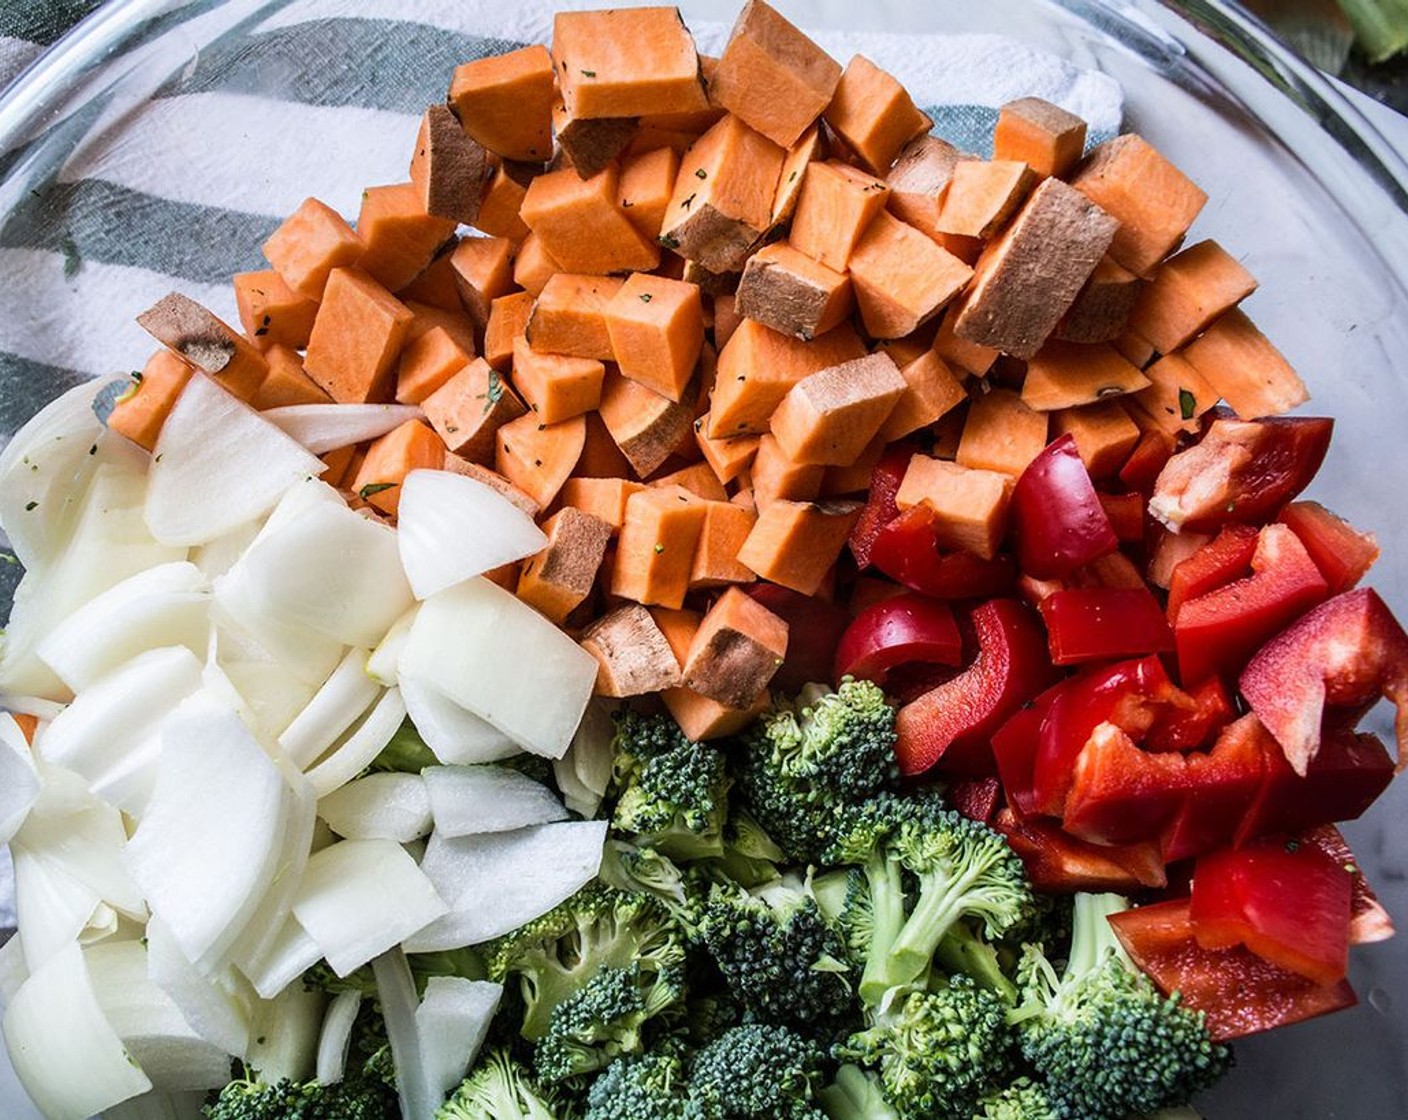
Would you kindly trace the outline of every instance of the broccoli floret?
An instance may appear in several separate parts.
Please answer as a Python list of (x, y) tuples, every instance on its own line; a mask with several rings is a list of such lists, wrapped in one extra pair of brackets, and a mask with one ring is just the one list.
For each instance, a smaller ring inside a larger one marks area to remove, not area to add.
[(1060, 1120), (1043, 1086), (1026, 1077), (1018, 1079), (1000, 1091), (988, 1095), (982, 1100), (979, 1111), (972, 1120)]
[(822, 1075), (823, 1054), (818, 1046), (787, 1027), (751, 1024), (735, 1027), (723, 1033), (696, 1054), (690, 1072), (691, 1091), (709, 1116), (722, 1120), (825, 1120), (814, 1098), (824, 1079)]
[(718, 966), (733, 997), (761, 1021), (813, 1023), (845, 1012), (853, 1001), (847, 976), (846, 947), (838, 931), (827, 921), (799, 875), (793, 874), (749, 891), (731, 883), (714, 883), (699, 910), (697, 938)]
[(983, 987), (997, 994), (1009, 1005), (1016, 1004), (1019, 990), (1004, 971), (997, 947), (983, 939), (979, 933), (974, 931), (969, 921), (961, 920), (954, 924), (940, 942), (933, 959), (944, 974), (965, 973)]
[(611, 826), (641, 846), (654, 849), (675, 860), (686, 861), (721, 857), (724, 851), (723, 831), (727, 813), (728, 775), (724, 756), (713, 747), (690, 742), (667, 715), (644, 715), (629, 709), (617, 713), (613, 782), (617, 795)]
[(899, 1120), (899, 1116), (884, 1097), (876, 1075), (852, 1064), (845, 1064), (838, 1069), (833, 1082), (818, 1094), (818, 1101), (828, 1120)]
[(878, 687), (869, 682), (846, 679), (835, 692), (811, 685), (792, 703), (781, 701), (759, 719), (744, 736), (739, 749), (740, 787), (755, 816), (794, 861), (814, 862), (826, 844), (838, 806), (861, 802), (894, 783), (897, 776), (895, 754), (895, 714)]
[(505, 982), (511, 974), (518, 974), (524, 1009), (521, 1035), (534, 1043), (547, 1033), (554, 1008), (584, 986), (603, 968), (625, 969), (638, 964), (644, 984), (670, 975), (685, 962), (685, 944), (662, 905), (650, 896), (629, 894), (594, 883), (546, 914), (484, 947), (484, 955), (489, 979)]
[(663, 1050), (616, 1060), (593, 1082), (588, 1094), (588, 1107), (583, 1120), (711, 1120), (701, 1102), (692, 1095), (686, 1082), (683, 1058), (679, 1053)]
[(386, 771), (418, 773), (424, 769), (441, 765), (439, 760), (424, 741), (411, 721), (406, 719), (370, 765), (370, 771)]
[(871, 1013), (869, 1026), (836, 1048), (835, 1057), (876, 1071), (882, 1094), (902, 1120), (971, 1120), (981, 1096), (990, 1085), (1008, 1076), (1013, 1038), (1006, 1019), (1007, 1008), (1000, 998), (976, 985), (968, 976), (959, 975), (937, 990), (893, 990), (884, 1004)]
[(1192, 1094), (1214, 1083), (1228, 1067), (1231, 1052), (1211, 1040), (1202, 1015), (1183, 1008), (1176, 994), (1166, 1000), (1126, 956), (1106, 918), (1128, 907), (1127, 900), (1117, 895), (1076, 895), (1071, 952), (1064, 970), (1059, 975), (1040, 947), (1029, 945), (1017, 973), (1024, 1000), (1012, 1017), (1019, 1027), (1023, 1055), (1043, 1077), (1056, 1114), (1064, 1120), (1118, 1120), (1132, 1113), (1147, 1113), (1187, 1103)]
[(600, 1070), (620, 1056), (639, 1054), (645, 1046), (641, 1031), (646, 1023), (683, 998), (683, 967), (675, 966), (660, 971), (643, 969), (638, 962), (624, 968), (606, 966), (598, 970), (589, 981), (553, 1008), (546, 1034), (538, 1041), (534, 1054), (534, 1070), (543, 1082), (553, 1084)]
[(505, 1051), (499, 1050), (484, 1056), (467, 1077), (435, 1114), (435, 1120), (559, 1120), (552, 1097), (535, 1084), (525, 1069)]
[(783, 850), (767, 833), (756, 819), (744, 809), (734, 806), (725, 825), (723, 855), (715, 862), (718, 871), (728, 879), (746, 888), (759, 886), (777, 878), (787, 857)]
[(651, 896), (659, 900), (672, 910), (686, 906), (688, 901), (685, 880), (680, 868), (669, 858), (653, 848), (639, 847), (621, 839), (609, 839), (604, 847), (599, 877), (602, 882), (624, 892)]

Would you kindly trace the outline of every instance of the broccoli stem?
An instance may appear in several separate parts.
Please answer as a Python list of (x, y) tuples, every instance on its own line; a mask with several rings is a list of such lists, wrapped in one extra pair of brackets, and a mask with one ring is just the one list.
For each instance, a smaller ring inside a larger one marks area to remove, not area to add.
[(887, 991), (895, 986), (889, 979), (889, 962), (892, 948), (905, 923), (905, 897), (899, 862), (876, 851), (869, 857), (864, 868), (871, 896), (872, 914), (869, 949), (859, 987), (862, 1000), (872, 1006), (877, 1005)]
[(964, 912), (966, 896), (986, 867), (975, 861), (965, 868), (961, 874), (952, 878), (936, 868), (920, 876), (920, 893), (915, 907), (893, 943), (886, 970), (888, 986), (893, 987), (913, 983), (925, 974), (940, 943)]
[(957, 922), (939, 944), (933, 960), (945, 971), (951, 973), (960, 972), (972, 977), (977, 983), (998, 995), (1010, 1006), (1016, 1004), (1019, 994), (1017, 987), (1003, 972), (994, 948), (971, 931), (965, 923)]

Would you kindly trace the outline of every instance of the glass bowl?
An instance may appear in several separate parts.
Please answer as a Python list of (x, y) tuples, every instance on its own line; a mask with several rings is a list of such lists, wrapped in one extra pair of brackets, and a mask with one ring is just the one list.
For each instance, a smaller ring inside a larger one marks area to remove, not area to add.
[[(309, 193), (351, 215), (362, 184), (401, 180), (416, 113), (443, 95), (448, 73), (482, 34), (475, 17), (489, 6), (434, 0), (373, 4), (345, 0), (112, 0), (54, 46), (0, 100), (0, 443), (48, 400), (79, 379), (131, 369), (152, 349), (132, 317), (174, 286), (228, 313), (233, 304), (217, 287), (235, 271), (260, 267), (257, 245)], [(1170, 9), (1148, 0), (902, 0), (783, 2), (776, 5), (802, 27), (840, 32), (1004, 33), (1118, 79), (1126, 95), (1126, 127), (1140, 131), (1198, 181), (1212, 198), (1193, 234), (1219, 238), (1263, 281), (1248, 310), (1302, 374), (1316, 398), (1309, 409), (1335, 416), (1340, 436), (1310, 494), (1378, 535), (1384, 552), (1372, 580), (1401, 614), (1408, 611), (1407, 389), (1396, 365), (1408, 349), (1408, 166), (1329, 81), (1287, 53), (1261, 27), (1226, 3), (1197, 0)], [(1408, 1090), (1408, 938), (1355, 950), (1351, 977), (1362, 999), (1357, 1009), (1241, 1043), (1238, 1069), (1199, 1103), (1212, 1120), (1259, 1116), (1366, 1120), (1402, 1116)], [(1390, 912), (1408, 921), (1408, 784), (1400, 783), (1346, 832)], [(680, 8), (695, 31), (720, 35), (736, 11), (736, 0), (685, 0)], [(247, 98), (249, 110), (236, 127), (210, 132), (199, 102), (216, 95)], [(11, 1078), (0, 1074), (0, 1116), (32, 1116)], [(516, 19), (524, 37), (547, 40), (547, 7)], [(91, 299), (97, 280), (109, 291), (116, 277), (125, 299)], [(154, 144), (165, 148), (159, 180), (143, 156)], [(6, 613), (16, 570), (0, 564)], [(1376, 711), (1371, 730), (1391, 737), (1391, 723)], [(302, 103), (298, 114), (280, 114), (279, 100)]]

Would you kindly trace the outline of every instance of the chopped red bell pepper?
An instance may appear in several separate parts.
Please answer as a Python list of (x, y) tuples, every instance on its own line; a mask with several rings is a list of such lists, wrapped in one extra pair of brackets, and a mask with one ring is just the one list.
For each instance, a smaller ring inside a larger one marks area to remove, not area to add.
[(1210, 752), (1193, 751), (1187, 755), (1184, 779), (1185, 796), (1180, 810), (1164, 829), (1160, 844), (1163, 857), (1171, 863), (1223, 847), (1232, 841), (1263, 785), (1267, 768), (1265, 747), (1270, 738), (1254, 716), (1247, 716), (1223, 728)]
[(1042, 725), (1053, 703), (1062, 690), (1063, 684), (1057, 684), (1011, 715), (993, 734), (992, 746), (998, 773), (1007, 802), (1022, 816), (1037, 812), (1034, 772), (1041, 741)]
[(1156, 429), (1150, 429), (1144, 433), (1119, 472), (1119, 478), (1126, 487), (1147, 496), (1153, 492), (1158, 476), (1174, 453), (1175, 443), (1172, 437)]
[(908, 443), (898, 443), (889, 447), (872, 471), (865, 505), (850, 535), (849, 545), (858, 567), (864, 570), (871, 562), (871, 548), (879, 532), (900, 514), (894, 500), (916, 448)]
[(830, 679), (833, 652), (850, 621), (845, 610), (833, 603), (774, 584), (760, 582), (746, 586), (746, 593), (788, 624), (788, 641), (785, 659), (770, 682), (770, 687), (780, 692), (794, 693), (806, 684)]
[(1070, 665), (1099, 660), (1111, 660), (1174, 650), (1174, 635), (1158, 602), (1146, 587), (1135, 589), (1099, 588), (1074, 588), (1055, 592), (1040, 604), (1040, 613), (1047, 627), (1051, 659), (1056, 665)]
[(1184, 561), (1196, 553), (1215, 537), (1210, 534), (1204, 534), (1187, 531), (1178, 533), (1171, 532), (1156, 522), (1150, 524), (1148, 539), (1149, 560), (1146, 569), (1149, 583), (1167, 590), (1171, 586), (1173, 571)]
[(1018, 816), (1008, 807), (996, 814), (991, 827), (1003, 835), (1021, 859), (1034, 889), (1050, 893), (1071, 893), (1079, 891), (1111, 891), (1128, 894), (1144, 889), (1160, 889), (1168, 885), (1165, 867), (1156, 845), (1150, 843), (1116, 846), (1090, 844), (1066, 833), (1056, 824)]
[(1112, 589), (1147, 590), (1147, 582), (1137, 566), (1124, 552), (1116, 551), (1097, 558), (1076, 575), (1076, 587), (1100, 587)]
[(902, 775), (913, 776), (937, 767), (945, 774), (968, 777), (992, 775), (995, 771), (990, 736), (1011, 714), (1049, 685), (1053, 675), (1040, 625), (1027, 607), (1015, 600), (992, 599), (976, 607), (970, 615), (978, 654), (970, 666), (958, 676), (903, 706), (898, 713), (896, 750)]
[(1168, 585), (1167, 615), (1171, 623), (1176, 623), (1180, 607), (1185, 602), (1240, 579), (1249, 574), (1259, 538), (1257, 527), (1246, 525), (1230, 525), (1225, 527), (1209, 543), (1198, 549), (1172, 569)]
[(1350, 945), (1370, 943), (1386, 940), (1394, 936), (1395, 928), (1391, 918), (1379, 900), (1343, 835), (1334, 825), (1326, 824), (1309, 831), (1299, 836), (1303, 843), (1318, 848), (1348, 872), (1352, 881)]
[(946, 800), (960, 814), (970, 819), (989, 825), (995, 816), (1002, 792), (1000, 780), (995, 777), (963, 779), (950, 785), (946, 792)]
[(1267, 643), (1248, 663), (1240, 678), (1240, 691), (1282, 748), (1294, 769), (1303, 775), (1321, 747), (1322, 728), (1327, 716), (1355, 718), (1378, 698), (1387, 698), (1395, 704), (1398, 768), (1408, 764), (1408, 635), (1377, 594), (1372, 589), (1357, 589), (1342, 594), (1318, 606)]
[(1272, 524), (1262, 528), (1251, 562), (1252, 575), (1183, 602), (1174, 623), (1180, 673), (1184, 686), (1193, 685), (1211, 675), (1237, 673), (1264, 642), (1328, 596), (1328, 585), (1297, 536), (1286, 525)]
[(1119, 543), (1143, 543), (1145, 539), (1145, 497), (1137, 491), (1117, 494), (1099, 493), (1098, 498)]
[(1039, 607), (1041, 603), (1052, 594), (1066, 587), (1066, 582), (1059, 580), (1039, 580), (1027, 575), (1023, 575), (1018, 578), (1017, 589), (1019, 596), (1032, 607)]
[(1095, 728), (1076, 761), (1072, 784), (1064, 805), (1063, 826), (1068, 833), (1092, 843), (1108, 845), (1136, 843), (1155, 839), (1183, 805), (1187, 762), (1179, 753), (1149, 754), (1138, 748), (1127, 734), (1108, 722)]
[(1064, 578), (1098, 557), (1116, 549), (1119, 542), (1077, 450), (1073, 436), (1066, 434), (1046, 446), (1023, 471), (1013, 488), (1010, 507), (1019, 566), (1023, 572), (1040, 579)]
[(1236, 717), (1236, 709), (1225, 685), (1219, 677), (1210, 677), (1187, 692), (1192, 706), (1170, 706), (1158, 714), (1142, 741), (1143, 749), (1155, 752), (1196, 750), (1212, 743), (1221, 730)]
[(1295, 532), (1326, 579), (1332, 594), (1338, 594), (1355, 586), (1377, 560), (1380, 550), (1373, 534), (1361, 532), (1316, 501), (1303, 500), (1290, 503), (1281, 513), (1280, 520)]
[(1224, 1041), (1254, 1034), (1353, 1006), (1358, 1001), (1347, 980), (1323, 986), (1286, 970), (1240, 947), (1224, 950), (1207, 950), (1199, 947), (1193, 933), (1189, 901), (1181, 899), (1124, 911), (1108, 918), (1127, 954), (1165, 996), (1178, 991), (1185, 1008), (1203, 1012), (1208, 1031), (1215, 1040)]
[(1010, 556), (1001, 553), (989, 560), (964, 551), (944, 553), (940, 551), (931, 515), (923, 506), (916, 506), (906, 510), (882, 528), (870, 542), (868, 556), (874, 567), (910, 589), (941, 599), (994, 598), (1010, 594), (1015, 586), (1016, 564)]
[(912, 593), (905, 593), (872, 605), (860, 613), (845, 630), (835, 651), (835, 680), (847, 675), (872, 681), (884, 688), (893, 669), (916, 663), (958, 666), (963, 660), (963, 641), (949, 603)]

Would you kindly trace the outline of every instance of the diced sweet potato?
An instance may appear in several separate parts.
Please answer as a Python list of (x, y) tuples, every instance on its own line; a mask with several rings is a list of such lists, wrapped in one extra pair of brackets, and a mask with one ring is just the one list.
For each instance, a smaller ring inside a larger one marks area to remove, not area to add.
[(741, 315), (761, 322), (775, 330), (805, 340), (810, 340), (838, 325), (850, 314), (853, 304), (851, 282), (846, 274), (832, 269), (794, 248), (788, 242), (776, 242), (751, 255), (744, 269), (736, 295), (736, 310)]
[(495, 299), (510, 293), (513, 287), (513, 243), (507, 239), (498, 237), (466, 237), (461, 240), (454, 250), (450, 259), (462, 303), (477, 326), (482, 329), (487, 323), (491, 303)]
[(880, 438), (888, 443), (932, 424), (968, 398), (963, 386), (942, 358), (934, 350), (926, 350), (900, 368), (900, 373), (907, 387), (879, 431)]
[(414, 315), (406, 333), (405, 344), (408, 345), (429, 331), (438, 327), (442, 329), (467, 353), (472, 356), (475, 350), (475, 330), (473, 322), (458, 303), (453, 311), (415, 301), (402, 301)]
[(596, 517), (569, 506), (562, 509), (541, 525), (549, 541), (542, 551), (525, 561), (517, 584), (516, 595), (561, 626), (572, 611), (588, 597), (594, 587), (611, 535), (611, 527)]
[(420, 194), (414, 184), (407, 182), (366, 188), (363, 192), (361, 207), (357, 222), (357, 233), (364, 246), (364, 251), (357, 263), (359, 267), (389, 291), (395, 291), (407, 285), (429, 265), (438, 250), (454, 234), (456, 222), (452, 219), (432, 216), (425, 212)]
[(793, 247), (822, 264), (837, 271), (845, 270), (855, 247), (878, 213), (884, 209), (889, 190), (886, 182), (839, 161), (817, 162), (807, 165), (788, 241)]
[(487, 149), (506, 159), (544, 161), (552, 154), (551, 112), (554, 95), (553, 61), (545, 47), (536, 45), (470, 62), (455, 68), (447, 98), (466, 133)]
[(439, 103), (429, 106), (423, 114), (409, 171), (409, 176), (418, 193), (422, 209), (429, 215), (464, 224), (473, 224), (477, 218), (488, 168), (486, 149), (464, 131), (448, 104)]
[(887, 201), (888, 208), (896, 217), (936, 240), (939, 235), (937, 223), (939, 211), (951, 183), (955, 169), (960, 161), (971, 159), (945, 140), (925, 134), (914, 138), (900, 150), (886, 180), (891, 189)]
[(481, 359), (473, 360), (421, 403), (427, 418), (450, 451), (472, 462), (486, 464), (493, 462), (496, 433), (499, 427), (524, 415), (527, 408), (499, 373)]
[(704, 327), (700, 291), (695, 285), (636, 271), (621, 285), (604, 309), (604, 319), (613, 355), (622, 375), (640, 383), (673, 401), (681, 402), (689, 384), (703, 345)]
[(521, 241), (528, 235), (528, 228), (521, 216), (521, 210), (532, 175), (520, 175), (517, 170), (523, 166), (505, 161), (494, 167), (483, 188), (479, 212), (473, 226), (488, 236), (505, 238), (516, 243)]
[(495, 471), (466, 459), (447, 450), (443, 469), (472, 479), (492, 489), (528, 516), (535, 518), (541, 509), (536, 501)]
[(1019, 476), (1047, 443), (1048, 418), (1046, 414), (1034, 411), (1013, 391), (998, 388), (978, 398), (971, 403), (956, 456), (957, 462), (964, 466), (998, 472), (1014, 477)]
[(699, 62), (692, 36), (673, 6), (558, 12), (554, 18), (552, 53), (563, 98), (571, 114), (578, 117), (636, 117), (649, 113), (693, 112), (709, 107), (700, 78)]
[(309, 378), (303, 367), (301, 356), (290, 347), (276, 344), (264, 353), (270, 369), (249, 403), (258, 410), (301, 404), (321, 404), (332, 403), (331, 398)]
[(648, 484), (653, 487), (670, 486), (679, 486), (708, 501), (727, 502), (728, 494), (707, 463), (699, 462), (653, 479)]
[(803, 186), (806, 168), (813, 162), (824, 158), (826, 145), (821, 128), (813, 124), (787, 152), (779, 176), (773, 203), (770, 230), (777, 229), (792, 218)]
[(1051, 415), (1051, 438), (1070, 433), (1075, 442), (1077, 451), (1089, 474), (1096, 480), (1111, 476), (1119, 470), (1140, 440), (1141, 432), (1120, 401), (1115, 400), (1072, 409), (1059, 410)]
[(354, 266), (365, 248), (358, 236), (338, 213), (316, 198), (308, 198), (263, 244), (263, 255), (292, 289), (311, 299), (321, 300), (329, 274), (333, 269)]
[(896, 338), (909, 334), (953, 300), (973, 275), (971, 268), (916, 229), (883, 211), (877, 214), (851, 253), (849, 265), (856, 298), (867, 332), (874, 338)]
[(737, 560), (738, 553), (756, 521), (756, 512), (726, 501), (708, 501), (701, 535), (697, 546), (690, 578), (691, 589), (752, 582), (756, 578), (752, 572)]
[(867, 169), (878, 175), (885, 175), (902, 146), (915, 137), (928, 132), (932, 124), (931, 118), (916, 108), (908, 92), (894, 77), (861, 55), (855, 55), (848, 64), (824, 113), (824, 119)]
[(1078, 116), (1040, 98), (1026, 97), (1008, 103), (1001, 108), (994, 135), (994, 159), (1025, 161), (1038, 176), (1064, 176), (1082, 158), (1087, 132), (1086, 122)]
[(1037, 175), (1026, 163), (1018, 160), (966, 160), (953, 167), (952, 178), (940, 209), (936, 227), (940, 233), (980, 239), (989, 239), (1011, 218), (1036, 183)]
[(1143, 281), (1107, 256), (1097, 266), (1054, 332), (1054, 338), (1084, 344), (1112, 342), (1124, 332), (1145, 285)]
[(695, 439), (705, 459), (721, 483), (726, 485), (736, 480), (751, 464), (756, 453), (760, 436), (737, 437), (733, 439), (713, 439), (705, 434), (708, 423), (707, 414), (694, 422)]
[(642, 235), (652, 241), (659, 237), (678, 175), (681, 155), (669, 147), (662, 147), (627, 158), (622, 165), (618, 189), (618, 202), (627, 217)]
[[(689, 740), (697, 742), (734, 734), (752, 722), (770, 704), (770, 697), (766, 689), (747, 709), (732, 709), (682, 686), (663, 691), (661, 697), (672, 717)], [(682, 663), (702, 619), (698, 611), (652, 607), (650, 613), (665, 636), (678, 661)]]
[(850, 464), (827, 467), (823, 476), (820, 496), (830, 498), (865, 493), (869, 488), (873, 471), (889, 444), (878, 435), (865, 446), (857, 457)]
[(428, 305), (443, 311), (462, 314), (463, 310), (450, 258), (459, 241), (458, 237), (451, 237), (442, 245), (426, 268), (409, 283), (393, 293), (407, 305), (418, 304)]
[(841, 67), (789, 21), (761, 0), (749, 0), (741, 10), (710, 84), (709, 98), (742, 119), (746, 124), (784, 148), (794, 144), (831, 101), (841, 75)]
[(1145, 375), (1150, 383), (1149, 387), (1135, 395), (1130, 402), (1137, 416), (1143, 424), (1175, 437), (1184, 432), (1193, 433), (1199, 429), (1199, 418), (1216, 404), (1220, 394), (1184, 356), (1175, 354), (1162, 357), (1147, 368)]
[(196, 368), (208, 374), (230, 393), (245, 400), (252, 397), (267, 374), (267, 361), (252, 343), (199, 303), (180, 293), (172, 292), (137, 317), (137, 322), (158, 341)]
[(571, 507), (606, 523), (612, 535), (619, 531), (624, 520), (626, 503), (632, 495), (643, 488), (642, 484), (627, 479), (611, 478), (574, 477), (567, 480), (559, 494), (559, 502), (564, 507)]
[(1185, 357), (1238, 415), (1246, 420), (1281, 414), (1308, 400), (1309, 394), (1303, 382), (1279, 351), (1239, 308), (1232, 308), (1182, 351)]
[(277, 271), (271, 269), (253, 272), (235, 273), (233, 282), (240, 321), (246, 335), (258, 349), (267, 351), (272, 345), (279, 344), (297, 349), (306, 347), (318, 306), (317, 301), (308, 298), (290, 288)]
[(520, 338), (515, 344), (513, 363), (513, 383), (524, 402), (542, 424), (554, 425), (597, 408), (600, 403), (605, 367), (596, 359), (538, 352), (530, 347), (525, 339)]
[(1021, 398), (1028, 407), (1042, 412), (1076, 407), (1100, 400), (1137, 392), (1149, 386), (1150, 380), (1112, 347), (1105, 345), (1084, 345), (1053, 340), (1028, 362)]
[(583, 180), (599, 173), (625, 151), (639, 129), (639, 117), (586, 118), (572, 114), (564, 101), (556, 101), (553, 110), (553, 129), (559, 149), (552, 170), (569, 165)]
[(757, 521), (738, 553), (738, 560), (762, 578), (807, 595), (817, 594), (839, 556), (862, 509), (862, 503), (853, 501), (798, 502), (777, 500), (760, 509)]
[(918, 454), (913, 457), (894, 499), (901, 510), (921, 504), (930, 512), (940, 547), (968, 551), (986, 559), (992, 558), (1000, 546), (1006, 530), (1007, 512), (1013, 479), (1008, 475), (992, 471), (972, 468)]
[(564, 271), (561, 265), (546, 251), (542, 239), (530, 232), (520, 245), (514, 262), (513, 281), (535, 297), (541, 294), (553, 276)]
[[(599, 411), (586, 413), (586, 437), (582, 455), (575, 473), (578, 477), (604, 479), (634, 479), (639, 476), (618, 446)], [(603, 385), (603, 401), (608, 397), (613, 380), (624, 380), (613, 370), (609, 370)], [(652, 393), (651, 404), (662, 399)], [(647, 392), (643, 387), (635, 386), (643, 396)], [(615, 406), (620, 409), (623, 403), (618, 401)], [(627, 393), (626, 406), (631, 402)]]
[(1133, 364), (1143, 369), (1153, 360), (1157, 353), (1152, 343), (1137, 332), (1128, 327), (1113, 343), (1116, 349)]
[(473, 358), (443, 327), (434, 327), (409, 343), (403, 348), (399, 361), (396, 382), (395, 400), (404, 404), (419, 404), (441, 387)]
[(126, 392), (117, 399), (107, 421), (107, 426), (148, 451), (152, 451), (164, 422), (194, 371), (192, 366), (171, 351), (163, 349), (154, 353), (144, 366), (140, 376)]
[(598, 672), (594, 689), (597, 695), (613, 697), (629, 697), (649, 694), (681, 685), (681, 668), (665, 637), (646, 608), (638, 604), (628, 604), (611, 612), (588, 627), (581, 640), (580, 645), (598, 661)]
[(445, 445), (431, 428), (419, 420), (409, 420), (372, 442), (352, 484), (352, 491), (362, 500), (393, 517), (398, 511), (402, 484), (409, 473), (417, 469), (441, 469), (444, 463)]
[(620, 288), (623, 281), (616, 277), (590, 276), (556, 272), (548, 281), (537, 298), (525, 330), (528, 342), (538, 351), (606, 361), (612, 360), (613, 355), (604, 315), (607, 304)]
[(818, 497), (826, 468), (817, 464), (800, 464), (789, 457), (773, 434), (769, 433), (759, 437), (758, 448), (750, 468), (750, 481), (755, 505), (759, 510), (777, 500), (808, 501)]
[(534, 307), (534, 297), (531, 292), (523, 291), (497, 297), (491, 301), (489, 318), (484, 330), (483, 356), (490, 365), (501, 373), (507, 373), (511, 369), (514, 338), (524, 335)]
[(687, 591), (694, 555), (703, 524), (706, 503), (681, 487), (644, 488), (627, 500), (624, 520), (620, 533), (611, 587), (612, 593), (639, 603), (679, 608)]
[(385, 401), (391, 399), (397, 358), (414, 313), (362, 270), (338, 268), (330, 275), (303, 362), (308, 375), (336, 401), (345, 403)]
[(1213, 240), (1205, 240), (1182, 250), (1159, 265), (1132, 312), (1129, 325), (1163, 354), (1170, 353), (1181, 347), (1225, 312), (1233, 308), (1256, 289), (1257, 281), (1247, 269)]
[(544, 249), (564, 270), (580, 273), (603, 274), (627, 270), (651, 270), (659, 264), (659, 247), (642, 236), (619, 207), (619, 170), (613, 163), (598, 175), (584, 180), (569, 168), (537, 176), (528, 187), (521, 210), (522, 221), (540, 237)]
[(736, 290), (732, 292), (727, 291), (709, 296), (713, 314), (712, 330), (715, 347), (721, 350), (727, 343), (743, 318), (739, 313), (736, 306)]
[(705, 615), (693, 637), (683, 665), (684, 684), (694, 691), (734, 709), (747, 707), (763, 692), (786, 656), (788, 644), (788, 624), (750, 596), (731, 586), (719, 598)]
[(804, 378), (788, 392), (771, 418), (771, 432), (787, 456), (799, 464), (845, 465), (854, 461), (881, 428), (908, 385), (890, 355), (880, 352), (823, 370)]
[(960, 338), (954, 333), (954, 324), (966, 303), (966, 299), (956, 303), (941, 317), (933, 345), (936, 353), (953, 367), (967, 374), (982, 377), (990, 370), (1000, 355), (999, 350)]
[(585, 424), (581, 415), (553, 424), (543, 424), (535, 413), (529, 413), (499, 427), (495, 434), (495, 469), (535, 500), (542, 509), (549, 506), (577, 464), (585, 440)]
[(612, 438), (637, 475), (642, 478), (654, 473), (690, 433), (693, 416), (692, 408), (662, 396), (646, 386), (609, 370), (604, 383), (600, 409), (600, 416)]

